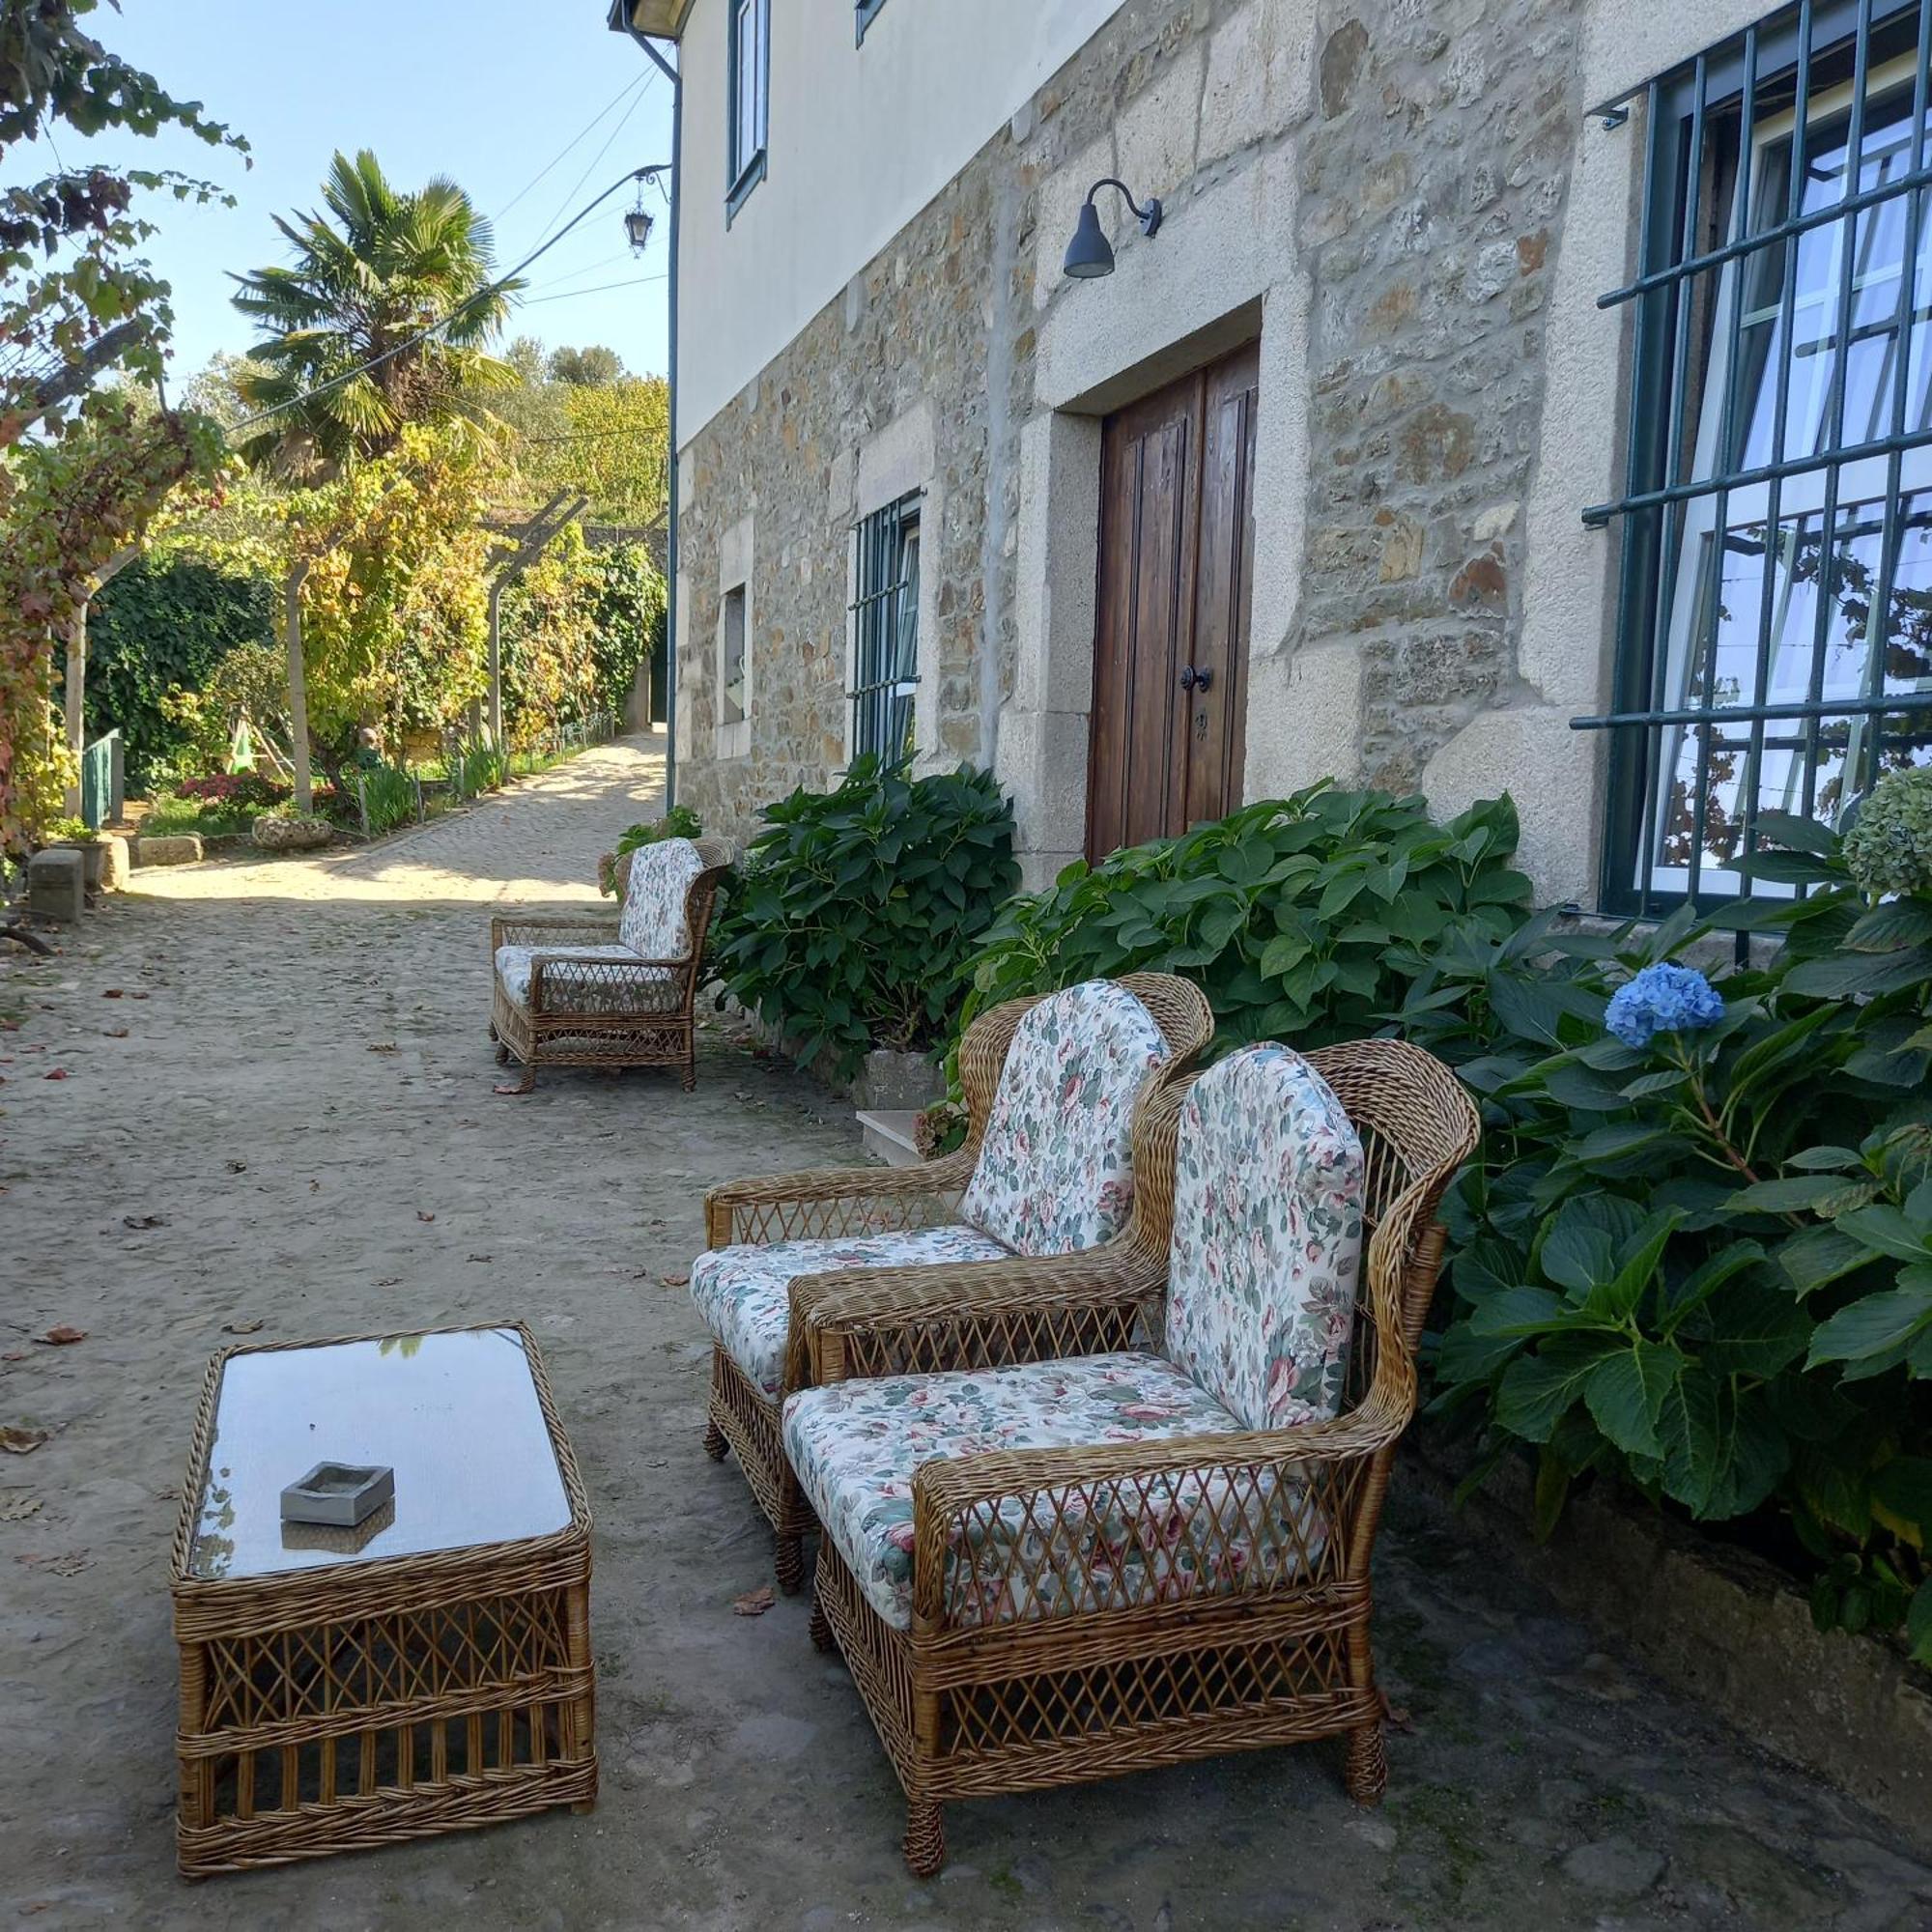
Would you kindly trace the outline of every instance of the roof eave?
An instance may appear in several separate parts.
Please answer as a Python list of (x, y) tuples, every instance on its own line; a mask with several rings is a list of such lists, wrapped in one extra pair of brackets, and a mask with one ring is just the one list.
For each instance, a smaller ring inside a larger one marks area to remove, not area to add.
[(674, 41), (679, 39), (695, 0), (612, 0), (609, 23), (613, 31), (625, 31), (627, 26), (639, 33), (654, 38)]

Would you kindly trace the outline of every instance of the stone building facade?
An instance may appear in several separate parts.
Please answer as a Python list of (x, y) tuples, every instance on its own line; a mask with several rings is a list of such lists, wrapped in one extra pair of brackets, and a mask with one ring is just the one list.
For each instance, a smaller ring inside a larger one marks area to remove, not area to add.
[[(1607, 741), (1570, 723), (1611, 703), (1617, 531), (1584, 526), (1580, 511), (1620, 492), (1627, 434), (1628, 311), (1598, 306), (1637, 261), (1645, 81), (1735, 34), (1764, 10), (1742, 0), (1634, 9), (1624, 0), (1124, 0), (1010, 110), (953, 174), (727, 397), (678, 421), (680, 793), (716, 829), (743, 835), (771, 797), (833, 781), (848, 757), (856, 525), (878, 506), (922, 490), (916, 745), (923, 763), (990, 763), (1013, 795), (1028, 878), (1040, 883), (1087, 844), (1102, 426), (1122, 407), (1241, 342), (1260, 344), (1242, 791), (1267, 797), (1325, 776), (1424, 791), (1442, 812), (1508, 787), (1523, 814), (1525, 863), (1548, 901), (1600, 902)], [(1118, 260), (1107, 279), (1069, 281), (1061, 259), (1091, 184), (1109, 175), (1165, 205), (1159, 232), (1147, 238), (1115, 195), (1099, 204)], [(721, 624), (735, 585), (748, 644), (742, 724), (721, 722)], [(724, 0), (658, 8), (694, 48)], [(772, 43), (772, 169), (783, 165), (781, 33)], [(919, 33), (921, 8), (887, 0), (869, 34)], [(686, 256), (688, 292), (733, 238)]]

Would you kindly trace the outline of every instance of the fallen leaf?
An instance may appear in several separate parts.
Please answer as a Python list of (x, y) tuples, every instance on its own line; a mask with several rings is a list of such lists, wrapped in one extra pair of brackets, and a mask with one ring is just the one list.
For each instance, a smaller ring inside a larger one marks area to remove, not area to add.
[(91, 1567), (91, 1560), (85, 1550), (46, 1555), (20, 1553), (15, 1560), (24, 1565), (44, 1570), (50, 1574), (64, 1577), (72, 1577)]
[(137, 1000), (147, 1000), (151, 995), (145, 991), (133, 991), (128, 996)]
[(1392, 1727), (1406, 1734), (1414, 1731), (1412, 1713), (1406, 1707), (1394, 1704), (1390, 1699), (1385, 1688), (1378, 1687), (1378, 1693), (1384, 1720)]
[(64, 1080), (70, 1077), (66, 1069), (57, 1067), (49, 1070), (43, 1077), (47, 1080)]
[(247, 1162), (237, 1159), (229, 1159), (226, 1164), (228, 1172), (232, 1174), (240, 1174), (246, 1171)]
[(316, 1193), (320, 1191), (320, 1181), (316, 1179), (312, 1179), (309, 1184), (311, 1193)]
[(119, 999), (124, 997), (124, 989), (116, 987), (102, 989), (101, 997), (111, 999)]
[(35, 1342), (50, 1346), (67, 1346), (78, 1343), (85, 1339), (87, 1332), (70, 1324), (55, 1324), (43, 1333), (30, 1338)]
[(29, 1358), (30, 1351), (22, 1350), (11, 1350), (0, 1355), (0, 1362), (14, 1363), (23, 1361)]
[(49, 1438), (49, 1432), (11, 1425), (0, 1425), (0, 1451), (19, 1455), (31, 1454)]
[(432, 1223), (436, 1220), (435, 1212), (418, 1209), (415, 1214), (419, 1222)]
[(483, 1253), (472, 1253), (466, 1256), (466, 1261), (473, 1263), (488, 1263), (494, 1260), (493, 1254)]
[(156, 1214), (147, 1215), (128, 1215), (123, 1217), (123, 1225), (129, 1230), (138, 1231), (145, 1231), (168, 1225), (167, 1216)]
[(102, 1030), (105, 1037), (115, 1038), (124, 1038), (128, 1037), (130, 1031), (126, 1025)]
[(399, 1050), (395, 1042), (370, 1042), (366, 1050), (375, 1053), (394, 1053)]
[(668, 1273), (659, 1277), (663, 1286), (675, 1289), (689, 1286), (690, 1278), (688, 1273)]
[(385, 1277), (378, 1280), (374, 1285), (379, 1288), (385, 1288), (400, 1285), (401, 1278), (395, 1277)]
[(773, 1606), (775, 1602), (774, 1588), (770, 1585), (765, 1585), (734, 1600), (731, 1606), (734, 1614), (743, 1617), (760, 1617)]
[(248, 1335), (260, 1331), (264, 1325), (263, 1319), (247, 1319), (231, 1321), (223, 1324), (222, 1332), (238, 1335)]
[(22, 1492), (15, 1497), (0, 1498), (0, 1520), (13, 1521), (23, 1520), (38, 1513), (43, 1506), (43, 1498)]

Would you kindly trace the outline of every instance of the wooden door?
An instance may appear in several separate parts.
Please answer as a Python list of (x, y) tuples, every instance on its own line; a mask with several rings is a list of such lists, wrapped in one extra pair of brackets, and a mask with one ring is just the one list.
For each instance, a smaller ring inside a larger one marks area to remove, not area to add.
[(1097, 618), (1089, 777), (1088, 853), (1093, 858), (1225, 814), (1239, 801), (1253, 552), (1252, 488), (1258, 387), (1258, 347), (1252, 345), (1117, 412), (1103, 426)]

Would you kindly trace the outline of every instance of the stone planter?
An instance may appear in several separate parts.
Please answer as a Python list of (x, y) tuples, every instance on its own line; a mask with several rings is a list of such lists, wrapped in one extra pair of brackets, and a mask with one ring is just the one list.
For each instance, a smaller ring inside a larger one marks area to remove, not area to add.
[[(125, 841), (113, 841), (105, 837), (86, 839), (64, 839), (52, 841), (50, 848), (74, 851), (81, 856), (84, 890), (89, 896), (97, 895), (104, 889), (115, 889), (126, 873)], [(120, 843), (120, 865), (115, 867), (116, 855), (110, 846)]]
[(939, 1068), (930, 1054), (876, 1049), (867, 1054), (851, 1092), (855, 1106), (862, 1111), (918, 1112), (945, 1095), (945, 1085)]
[(321, 820), (265, 815), (255, 820), (251, 832), (253, 842), (261, 849), (271, 852), (302, 852), (320, 849), (333, 841), (334, 830), (330, 825)]

